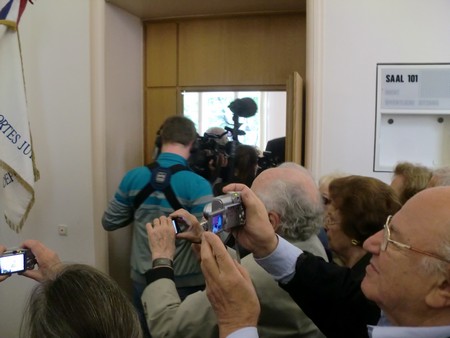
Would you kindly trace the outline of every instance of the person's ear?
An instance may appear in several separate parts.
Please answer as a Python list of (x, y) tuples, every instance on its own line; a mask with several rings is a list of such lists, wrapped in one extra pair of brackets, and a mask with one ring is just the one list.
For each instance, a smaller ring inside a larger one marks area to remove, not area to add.
[(436, 285), (425, 297), (425, 301), (427, 305), (433, 308), (441, 308), (450, 307), (450, 275), (447, 271), (447, 278), (443, 277), (439, 279)]
[(281, 218), (279, 214), (273, 211), (269, 211), (268, 214), (270, 223), (271, 223), (273, 228), (276, 233), (279, 227), (281, 222)]

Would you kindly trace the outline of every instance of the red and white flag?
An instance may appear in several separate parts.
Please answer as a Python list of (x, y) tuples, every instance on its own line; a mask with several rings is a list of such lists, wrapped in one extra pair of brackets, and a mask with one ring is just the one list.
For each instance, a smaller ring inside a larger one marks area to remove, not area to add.
[(27, 114), (26, 94), (19, 39), (17, 29), (20, 18), (29, 0), (0, 0), (0, 169), (3, 187), (0, 202), (4, 210), (6, 222), (16, 232), (20, 231), (35, 200), (34, 184), (39, 178), (39, 173), (35, 165), (30, 129)]

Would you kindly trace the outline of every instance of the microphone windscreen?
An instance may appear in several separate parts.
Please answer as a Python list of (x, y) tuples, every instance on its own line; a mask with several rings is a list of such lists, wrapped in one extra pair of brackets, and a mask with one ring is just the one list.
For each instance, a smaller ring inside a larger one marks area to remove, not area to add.
[(251, 117), (255, 115), (257, 111), (257, 106), (254, 100), (248, 97), (244, 98), (239, 98), (231, 102), (229, 106), (228, 107), (232, 112), (236, 114), (240, 117), (246, 118)]

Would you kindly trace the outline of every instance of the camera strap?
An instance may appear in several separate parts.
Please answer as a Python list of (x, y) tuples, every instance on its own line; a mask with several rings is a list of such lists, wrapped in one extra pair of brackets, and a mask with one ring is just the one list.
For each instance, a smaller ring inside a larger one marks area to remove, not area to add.
[(150, 182), (136, 195), (133, 203), (135, 210), (155, 191), (162, 191), (171, 206), (175, 210), (182, 208), (181, 204), (178, 200), (171, 186), (170, 181), (172, 175), (180, 171), (190, 170), (188, 167), (180, 164), (177, 164), (170, 167), (166, 168), (161, 167), (158, 162), (154, 162), (145, 166), (151, 171), (152, 175)]

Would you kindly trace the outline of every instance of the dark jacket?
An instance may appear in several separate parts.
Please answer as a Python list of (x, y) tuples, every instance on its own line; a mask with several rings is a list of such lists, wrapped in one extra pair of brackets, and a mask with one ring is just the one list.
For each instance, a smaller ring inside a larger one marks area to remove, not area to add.
[[(357, 271), (326, 262), (321, 258), (306, 252), (298, 257), (294, 278), (287, 284), (280, 284), (291, 296), (294, 300), (328, 338), (361, 338), (368, 337), (367, 324), (375, 325), (378, 321), (380, 316), (380, 310), (376, 304), (366, 298), (362, 292), (360, 285), (364, 275), (361, 269)], [(370, 257), (363, 257), (367, 264)]]

